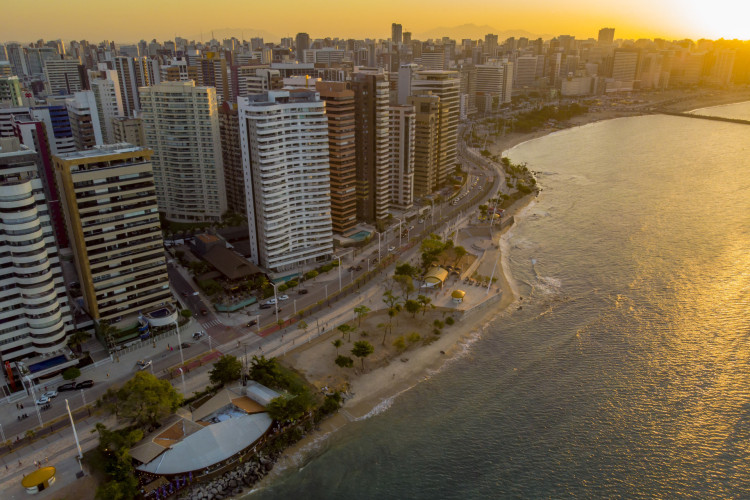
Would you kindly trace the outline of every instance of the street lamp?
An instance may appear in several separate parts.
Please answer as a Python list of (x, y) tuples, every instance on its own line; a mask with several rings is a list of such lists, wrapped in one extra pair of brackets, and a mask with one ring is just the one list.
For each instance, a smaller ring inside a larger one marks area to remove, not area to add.
[(71, 411), (69, 407), (68, 399), (65, 400), (66, 405), (66, 409), (68, 413), (72, 428), (73, 429), (74, 437), (78, 451), (78, 456), (77, 458), (79, 462), (79, 466), (83, 471), (81, 463), (82, 457), (82, 452), (78, 438)]
[(378, 236), (378, 262), (380, 262), (381, 258), (381, 233), (377, 231), (375, 231)]
[(43, 427), (43, 423), (41, 417), (41, 415), (39, 409), (39, 405), (36, 404), (36, 399), (34, 387), (33, 383), (29, 376), (28, 375), (24, 378), (29, 382), (29, 387), (31, 391), (32, 399), (34, 403), (40, 426), (41, 427)]
[(273, 282), (269, 283), (273, 286), (274, 292), (274, 301), (276, 320), (277, 325), (279, 321), (278, 308), (277, 287), (278, 285)]
[(183, 390), (183, 395), (187, 395), (186, 390), (184, 376), (184, 371), (182, 367), (178, 368), (178, 369), (181, 375), (182, 384)]
[(340, 256), (335, 256), (334, 254), (333, 258), (338, 260), (339, 265), (338, 266), (338, 270), (339, 290), (341, 294), (342, 288), (341, 269), (341, 265), (342, 265)]
[(179, 327), (177, 319), (175, 319), (174, 322), (176, 329), (179, 347), (179, 349), (181, 360), (181, 364), (185, 365), (184, 364), (184, 358), (183, 354), (182, 345)]

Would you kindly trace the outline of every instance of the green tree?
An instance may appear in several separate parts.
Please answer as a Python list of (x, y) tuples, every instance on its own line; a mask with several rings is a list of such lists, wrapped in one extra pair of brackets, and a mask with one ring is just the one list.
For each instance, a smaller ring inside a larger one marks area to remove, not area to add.
[(361, 305), (354, 308), (354, 313), (356, 314), (358, 321), (358, 327), (361, 326), (361, 319), (365, 316), (370, 312), (370, 308), (364, 305)]
[(82, 351), (81, 345), (85, 342), (91, 337), (91, 334), (85, 331), (81, 330), (77, 330), (69, 336), (67, 342), (71, 349), (76, 350), (80, 354)]
[(414, 292), (415, 289), (412, 277), (407, 275), (397, 275), (399, 274), (393, 276), (393, 280), (399, 287), (406, 300), (408, 300), (410, 293)]
[(336, 349), (336, 353), (338, 357), (339, 351), (338, 353), (339, 348), (343, 345), (343, 341), (341, 339), (337, 339), (333, 341), (332, 340), (332, 344)]
[(418, 295), (417, 300), (418, 304), (419, 303), (422, 310), (423, 311), (423, 317), (428, 307), (435, 307), (431, 305), (432, 299), (423, 295)]
[(368, 342), (364, 340), (354, 342), (354, 346), (350, 352), (355, 356), (360, 358), (362, 363), (362, 368), (364, 371), (364, 358), (368, 356), (374, 352), (374, 347)]
[(284, 394), (271, 400), (265, 408), (271, 418), (280, 422), (292, 422), (302, 417), (313, 405), (312, 398), (308, 391), (303, 393), (292, 395)]
[(193, 313), (192, 312), (190, 309), (182, 309), (180, 313), (183, 318), (187, 319), (191, 318)]
[(413, 278), (417, 276), (419, 272), (418, 268), (412, 266), (408, 263), (404, 263), (399, 265), (395, 268), (394, 275), (408, 276)]
[(466, 250), (463, 246), (455, 246), (453, 249), (456, 259), (454, 265), (455, 266), (459, 266), (460, 262), (463, 258), (463, 257), (467, 255), (468, 252)]
[(112, 431), (108, 430), (104, 424), (97, 423), (93, 432), (98, 432), (99, 436), (98, 451), (102, 461), (102, 467), (107, 477), (108, 481), (96, 490), (96, 499), (101, 500), (119, 499), (124, 500), (138, 497), (139, 485), (135, 476), (133, 464), (129, 453), (131, 446), (143, 438), (143, 432), (139, 429), (124, 429)]
[(209, 371), (209, 381), (213, 384), (225, 385), (225, 384), (240, 378), (242, 370), (242, 362), (234, 356), (230, 355), (223, 355), (217, 362), (213, 364), (214, 368)]
[(406, 311), (412, 314), (412, 317), (415, 317), (416, 313), (421, 309), (420, 303), (415, 300), (407, 300), (404, 305)]
[(154, 375), (145, 371), (139, 371), (117, 391), (116, 396), (120, 415), (140, 425), (156, 426), (160, 420), (176, 410), (182, 402), (182, 397), (172, 386), (169, 381), (157, 379)]
[(351, 367), (353, 366), (353, 362), (352, 358), (346, 356), (340, 355), (339, 354), (335, 360), (335, 364), (336, 364), (340, 367), (344, 368)]
[(275, 358), (267, 359), (263, 356), (253, 356), (249, 372), (249, 377), (263, 385), (273, 388), (279, 386), (283, 376), (279, 366)]
[(80, 371), (81, 370), (76, 367), (70, 367), (66, 369), (65, 369), (62, 374), (64, 380), (74, 380), (79, 377), (80, 377), (81, 373)]
[(354, 329), (355, 328), (350, 325), (345, 323), (337, 326), (337, 329), (342, 332), (342, 338), (344, 338), (344, 336), (348, 334), (348, 338), (350, 342), (351, 341), (350, 337), (351, 333)]
[(304, 278), (307, 280), (313, 280), (319, 275), (318, 271), (314, 270), (312, 270), (305, 273)]
[(400, 351), (402, 351), (406, 349), (406, 344), (405, 340), (403, 336), (398, 336), (393, 343), (393, 346)]
[(298, 328), (302, 330), (304, 335), (306, 332), (309, 326), (308, 323), (303, 320), (302, 320), (298, 322)]

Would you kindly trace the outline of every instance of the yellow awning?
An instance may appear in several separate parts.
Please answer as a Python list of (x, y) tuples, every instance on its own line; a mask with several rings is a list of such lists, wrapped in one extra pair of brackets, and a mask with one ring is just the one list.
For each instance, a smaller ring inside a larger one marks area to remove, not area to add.
[(34, 471), (22, 479), (22, 486), (25, 488), (29, 488), (34, 487), (45, 482), (54, 477), (56, 471), (55, 467), (50, 467), (41, 468)]
[(456, 290), (452, 292), (452, 296), (453, 298), (462, 299), (465, 295), (467, 293), (461, 290)]
[(438, 284), (439, 283), (443, 283), (448, 276), (449, 272), (441, 267), (436, 266), (429, 269), (425, 276), (424, 281), (428, 283)]

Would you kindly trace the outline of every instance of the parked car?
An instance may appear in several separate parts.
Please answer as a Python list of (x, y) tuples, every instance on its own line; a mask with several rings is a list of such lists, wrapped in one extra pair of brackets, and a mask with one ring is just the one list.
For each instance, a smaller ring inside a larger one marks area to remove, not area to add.
[(76, 384), (76, 390), (93, 387), (94, 383), (93, 380), (86, 380), (84, 381)]
[(208, 313), (206, 309), (201, 309), (201, 314), (204, 316), (206, 316)]
[(58, 386), (57, 391), (60, 392), (72, 390), (76, 390), (76, 383), (74, 382), (69, 382)]
[(257, 320), (254, 319), (250, 321), (246, 324), (247, 327), (251, 327), (257, 324)]
[(273, 307), (273, 304), (267, 303), (263, 303), (258, 307), (261, 309), (268, 309)]
[(289, 296), (285, 294), (278, 297), (279, 300), (284, 301), (289, 299)]
[(309, 290), (303, 288), (298, 290), (298, 294), (303, 295), (309, 293)]
[(44, 405), (50, 402), (49, 398), (42, 396), (37, 400), (36, 401), (36, 405)]
[(181, 343), (181, 345), (182, 349), (189, 348), (192, 344), (185, 342)]
[(198, 331), (194, 333), (192, 337), (195, 339), (199, 339), (201, 337), (205, 335), (205, 332), (203, 331)]
[(275, 298), (272, 298), (268, 300), (263, 304), (268, 305), (275, 305), (277, 301)]
[(389, 248), (388, 246), (388, 252), (392, 252), (396, 249), (395, 248), (394, 246), (390, 246)]
[(53, 390), (54, 391), (49, 391), (44, 393), (42, 396), (42, 397), (46, 397), (49, 399), (51, 399), (57, 396), (58, 394), (58, 392)]
[(143, 360), (139, 360), (138, 362), (137, 360), (138, 369), (140, 370), (144, 370), (148, 368), (148, 367), (152, 365), (152, 360), (145, 361)]

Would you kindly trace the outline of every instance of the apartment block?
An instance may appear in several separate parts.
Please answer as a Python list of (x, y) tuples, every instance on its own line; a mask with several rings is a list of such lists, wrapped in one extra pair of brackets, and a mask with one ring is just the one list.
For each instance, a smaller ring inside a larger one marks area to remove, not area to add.
[(73, 99), (66, 99), (66, 105), (75, 144), (77, 150), (85, 150), (104, 143), (98, 110), (96, 106), (96, 100), (92, 91), (75, 92)]
[(173, 301), (170, 293), (161, 230), (150, 150), (126, 144), (116, 144), (54, 157), (55, 171), (61, 191), (65, 216), (77, 271), (79, 275), (85, 308), (95, 321), (106, 320), (111, 321), (120, 316), (156, 307)]
[(215, 88), (195, 86), (194, 81), (182, 82), (163, 82), (158, 85), (140, 88), (140, 98), (146, 143), (155, 152), (152, 157), (159, 208), (169, 220), (184, 222), (218, 221), (227, 208), (226, 195), (219, 128), (218, 108)]
[(245, 180), (251, 254), (252, 262), (273, 272), (299, 270), (305, 265), (329, 259), (333, 251), (330, 190), (328, 128), (324, 103), (315, 92), (307, 90), (279, 91), (239, 98), (240, 133)]
[(391, 106), (389, 112), (389, 143), (390, 171), (389, 175), (390, 185), (390, 207), (405, 210), (413, 206), (414, 190), (415, 112), (412, 104), (402, 106)]
[(6, 77), (0, 77), (0, 106), (5, 107), (13, 107), (22, 106), (22, 96), (20, 83), (17, 76), (8, 76)]
[(145, 147), (145, 139), (143, 127), (143, 120), (140, 118), (115, 117), (111, 120), (113, 136), (113, 143), (128, 143), (136, 146)]
[(83, 68), (77, 59), (49, 59), (44, 62), (44, 71), (46, 92), (50, 95), (71, 95), (76, 92), (84, 90), (84, 82), (81, 74), (83, 70)]
[(20, 144), (17, 138), (0, 138), (0, 261), (0, 358), (6, 362), (53, 353), (66, 347), (66, 336), (73, 328), (57, 247), (51, 224), (45, 191), (40, 174), (40, 157), (35, 151)]
[(226, 190), (227, 208), (233, 212), (243, 215), (246, 211), (245, 187), (239, 130), (239, 116), (237, 105), (229, 102), (225, 102), (220, 105), (218, 110), (222, 157)]
[(331, 193), (331, 213), (333, 232), (346, 235), (355, 228), (357, 218), (356, 201), (356, 165), (354, 93), (345, 82), (317, 82), (316, 87), (321, 99), (326, 102), (326, 113), (328, 120), (328, 135)]
[(438, 187), (438, 175), (437, 171), (438, 161), (440, 113), (440, 98), (430, 92), (426, 92), (414, 95), (409, 98), (409, 104), (415, 109), (415, 120), (414, 177), (413, 186), (414, 196), (421, 197), (436, 191)]

